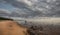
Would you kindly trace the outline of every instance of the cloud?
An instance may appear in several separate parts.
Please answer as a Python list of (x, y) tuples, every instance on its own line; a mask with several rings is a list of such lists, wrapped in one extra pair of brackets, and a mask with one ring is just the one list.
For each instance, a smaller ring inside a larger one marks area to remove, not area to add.
[(0, 13), (4, 13), (11, 14), (11, 12), (7, 10), (3, 9), (0, 9)]
[(33, 4), (28, 0), (17, 0), (18, 2), (22, 2), (30, 6)]
[(0, 17), (4, 16), (8, 16), (12, 13), (9, 11), (4, 9), (0, 9)]
[(54, 17), (52, 16), (60, 15), (59, 13), (60, 9), (59, 11), (60, 7), (58, 6), (60, 5), (58, 1), (60, 0), (2, 0), (2, 2), (5, 2), (10, 4), (14, 6), (16, 10), (17, 8), (19, 9), (14, 11), (19, 14), (21, 14), (19, 15), (25, 14), (25, 16), (30, 16), (34, 17), (39, 16), (37, 17), (41, 16)]

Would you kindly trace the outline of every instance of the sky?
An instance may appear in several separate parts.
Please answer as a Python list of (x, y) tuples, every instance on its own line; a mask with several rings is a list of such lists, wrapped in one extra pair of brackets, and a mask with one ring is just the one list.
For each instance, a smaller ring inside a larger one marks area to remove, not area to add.
[(12, 5), (8, 3), (0, 2), (0, 9), (5, 9), (6, 10), (13, 11), (14, 10), (14, 6), (12, 6)]
[[(7, 13), (8, 15), (7, 16), (20, 17), (27, 17), (25, 18), (29, 17), (27, 18), (36, 17), (60, 17), (60, 6), (59, 8), (60, 4), (60, 2), (59, 4), (60, 0), (0, 0), (0, 13), (2, 13), (2, 11), (5, 11), (3, 13), (6, 14), (2, 16), (6, 16)], [(7, 12), (8, 10), (8, 14)], [(0, 14), (0, 15), (1, 15), (2, 14)]]

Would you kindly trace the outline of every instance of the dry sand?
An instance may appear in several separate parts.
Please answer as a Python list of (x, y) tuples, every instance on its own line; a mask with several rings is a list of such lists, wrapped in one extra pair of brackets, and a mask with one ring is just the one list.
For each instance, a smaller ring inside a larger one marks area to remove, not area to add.
[(26, 35), (27, 34), (26, 31), (27, 33), (27, 28), (23, 27), (24, 26), (19, 26), (16, 22), (12, 21), (11, 21), (5, 20), (7, 21), (0, 21), (0, 35)]

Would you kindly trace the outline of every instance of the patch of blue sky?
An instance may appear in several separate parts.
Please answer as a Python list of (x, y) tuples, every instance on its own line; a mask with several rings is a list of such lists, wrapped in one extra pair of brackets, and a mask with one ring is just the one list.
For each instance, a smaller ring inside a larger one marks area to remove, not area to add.
[(11, 11), (13, 11), (15, 7), (10, 4), (6, 3), (0, 3), (0, 9), (5, 9)]

